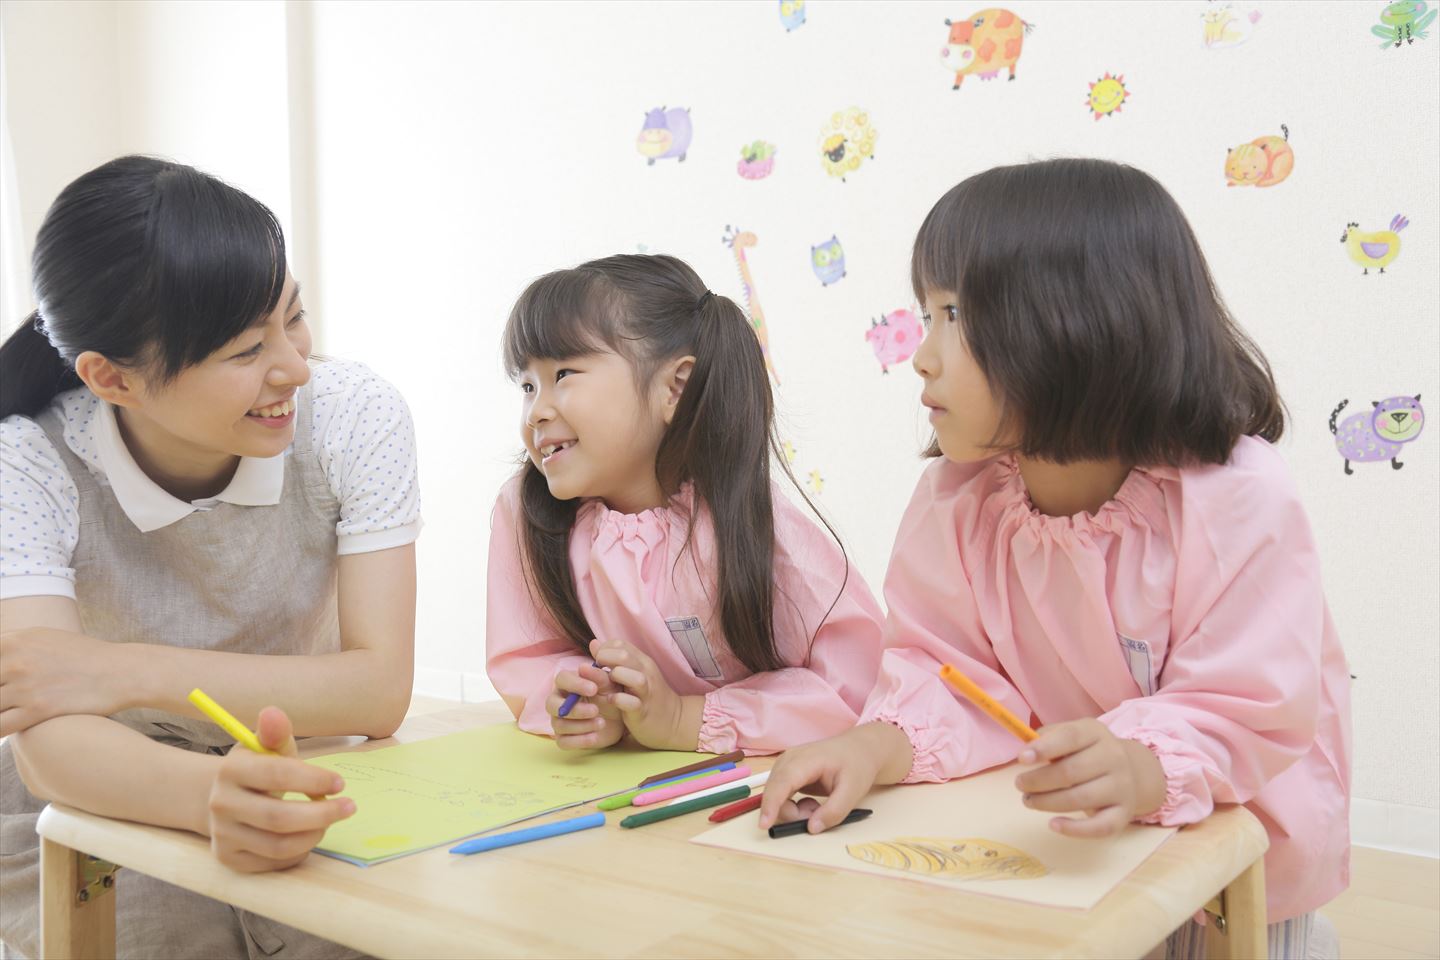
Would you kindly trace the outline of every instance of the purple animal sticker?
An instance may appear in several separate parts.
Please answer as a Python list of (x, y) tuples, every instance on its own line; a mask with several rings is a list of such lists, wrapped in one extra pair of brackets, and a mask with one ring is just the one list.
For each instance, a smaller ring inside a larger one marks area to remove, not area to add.
[(1344, 399), (1332, 412), (1329, 423), (1338, 450), (1344, 459), (1344, 473), (1352, 475), (1351, 463), (1390, 461), (1393, 469), (1398, 470), (1404, 466), (1398, 459), (1402, 446), (1415, 440), (1424, 428), (1424, 414), (1419, 394), (1412, 396), (1399, 396), (1372, 402), (1372, 410), (1357, 412), (1347, 417), (1337, 426), (1337, 418), (1349, 401)]
[(691, 143), (693, 131), (689, 108), (667, 108), (662, 106), (648, 111), (641, 131), (637, 137), (636, 150), (647, 159), (647, 165), (653, 165), (657, 159), (674, 158), (684, 162)]
[(924, 335), (922, 324), (913, 310), (908, 308), (891, 311), (878, 320), (872, 319), (870, 328), (865, 334), (866, 341), (870, 343), (873, 351), (882, 368), (882, 373), (888, 373), (889, 365), (903, 363), (914, 355)]

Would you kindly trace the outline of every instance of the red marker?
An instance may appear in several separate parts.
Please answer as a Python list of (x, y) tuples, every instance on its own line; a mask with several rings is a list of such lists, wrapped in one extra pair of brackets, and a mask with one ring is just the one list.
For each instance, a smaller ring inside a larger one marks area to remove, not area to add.
[(726, 821), (742, 814), (758, 809), (761, 804), (763, 794), (757, 794), (720, 808), (709, 814), (709, 821), (717, 823)]

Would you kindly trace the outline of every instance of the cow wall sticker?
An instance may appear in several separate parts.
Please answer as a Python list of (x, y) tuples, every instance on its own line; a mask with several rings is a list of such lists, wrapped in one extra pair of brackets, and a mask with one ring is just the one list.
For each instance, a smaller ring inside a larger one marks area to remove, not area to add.
[(952, 90), (959, 90), (966, 76), (977, 75), (982, 80), (992, 80), (1003, 70), (1009, 70), (1008, 80), (1014, 80), (1025, 37), (1033, 31), (1035, 25), (1025, 22), (1009, 9), (991, 8), (982, 10), (962, 20), (945, 20), (949, 32), (946, 44), (940, 49), (940, 65), (953, 76)]

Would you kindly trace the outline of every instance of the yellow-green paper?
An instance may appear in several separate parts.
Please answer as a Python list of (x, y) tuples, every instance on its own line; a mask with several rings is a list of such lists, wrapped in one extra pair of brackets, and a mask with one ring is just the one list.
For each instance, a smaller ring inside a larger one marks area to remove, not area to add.
[(512, 724), (500, 724), (373, 751), (334, 754), (307, 760), (345, 777), (344, 795), (356, 801), (356, 814), (331, 826), (316, 851), (360, 865), (368, 865), (458, 840), (522, 818), (634, 787), (646, 777), (695, 762), (698, 754), (619, 748), (591, 751), (561, 751), (550, 739), (523, 733)]

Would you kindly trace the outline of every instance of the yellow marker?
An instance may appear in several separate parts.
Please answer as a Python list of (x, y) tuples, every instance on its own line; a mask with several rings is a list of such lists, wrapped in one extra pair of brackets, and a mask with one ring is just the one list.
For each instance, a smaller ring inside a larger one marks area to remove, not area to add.
[(1024, 742), (1031, 742), (1038, 738), (1038, 734), (966, 676), (950, 664), (944, 664), (941, 669), (941, 676), (958, 691), (979, 708)]
[(263, 746), (254, 733), (200, 689), (195, 687), (187, 698), (210, 719), (224, 730), (238, 742), (256, 753), (274, 755), (276, 752)]

